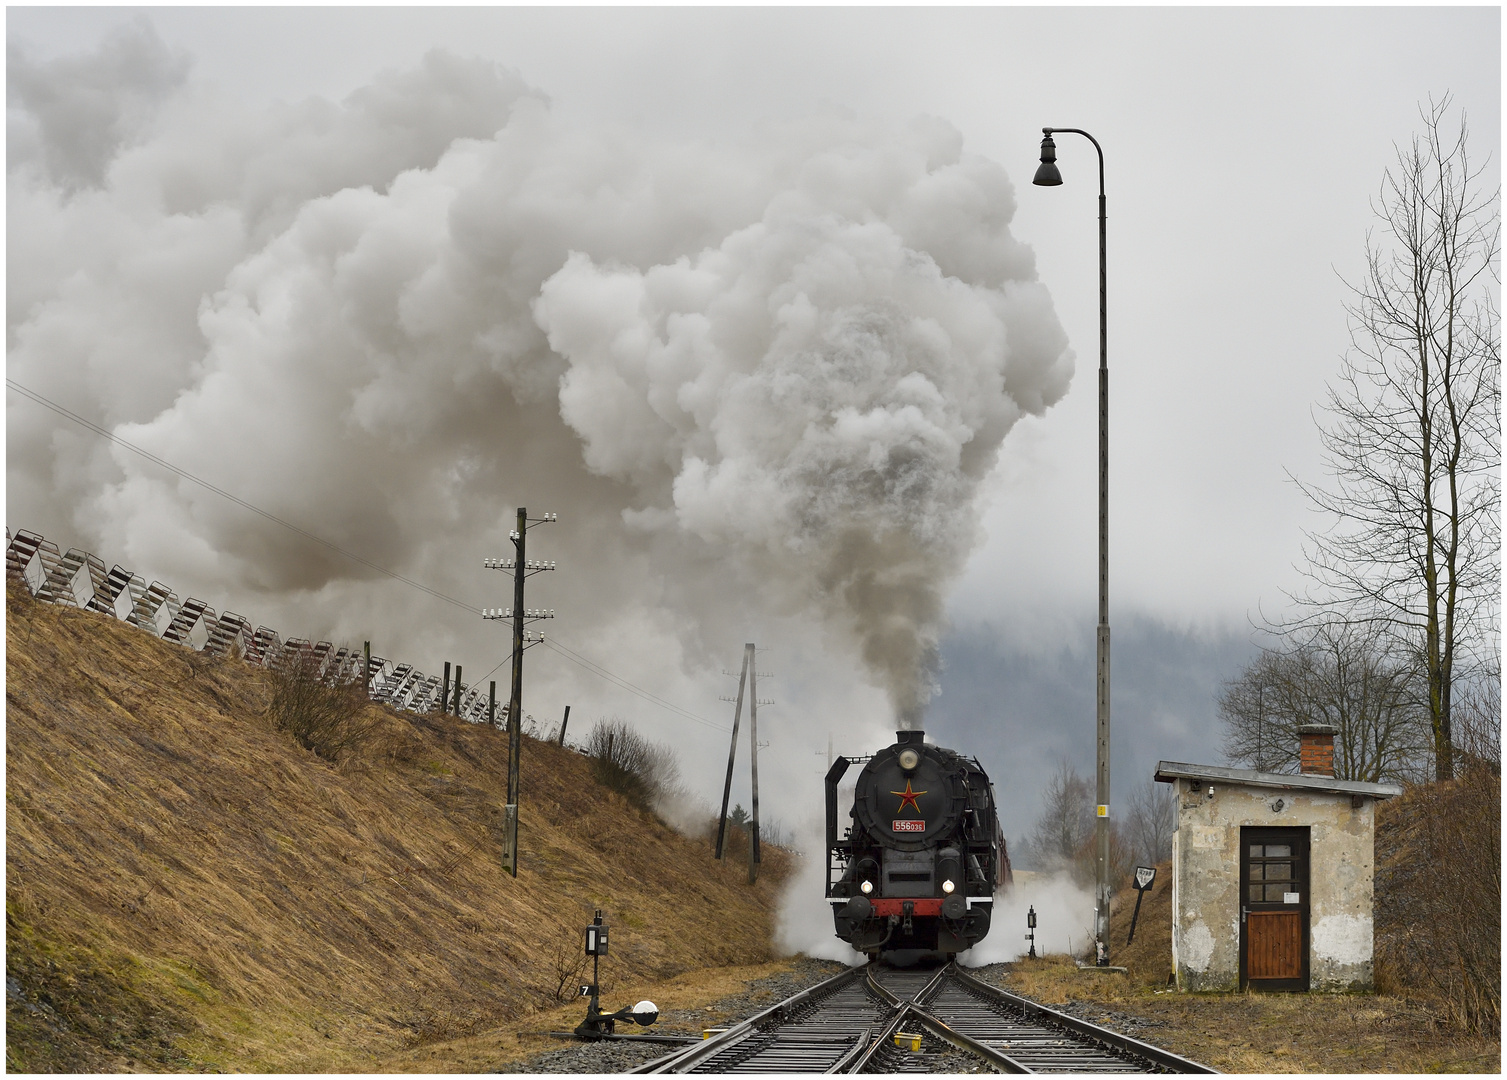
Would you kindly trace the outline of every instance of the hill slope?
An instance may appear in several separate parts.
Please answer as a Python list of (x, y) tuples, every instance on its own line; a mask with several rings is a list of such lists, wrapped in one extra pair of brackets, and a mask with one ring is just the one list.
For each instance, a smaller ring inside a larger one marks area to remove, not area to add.
[(520, 876), (503, 874), (498, 857), (507, 754), (505, 734), (440, 716), (381, 712), (381, 731), (356, 754), (334, 768), (273, 729), (263, 712), (272, 687), (268, 673), (234, 660), (213, 661), (91, 612), (36, 603), (13, 583), (7, 593), (7, 1065), (17, 1071), (171, 1069), (366, 1071), (393, 1050), (477, 1032), (555, 1003), (561, 985), (574, 992), (581, 928), (599, 907), (616, 932), (604, 978), (667, 977), (696, 967), (765, 961), (785, 854), (769, 847), (760, 883), (749, 889), (739, 864), (713, 862), (706, 841), (687, 839), (592, 780), (590, 761), (570, 749), (524, 740)]

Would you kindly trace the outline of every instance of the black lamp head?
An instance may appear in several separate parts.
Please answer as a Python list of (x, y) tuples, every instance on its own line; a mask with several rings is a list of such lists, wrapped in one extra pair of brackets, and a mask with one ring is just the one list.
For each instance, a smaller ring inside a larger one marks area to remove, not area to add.
[(1061, 175), (1056, 165), (1055, 144), (1051, 136), (1051, 129), (1043, 129), (1045, 133), (1041, 143), (1040, 164), (1033, 179), (1033, 184), (1039, 186), (1060, 186), (1063, 182)]

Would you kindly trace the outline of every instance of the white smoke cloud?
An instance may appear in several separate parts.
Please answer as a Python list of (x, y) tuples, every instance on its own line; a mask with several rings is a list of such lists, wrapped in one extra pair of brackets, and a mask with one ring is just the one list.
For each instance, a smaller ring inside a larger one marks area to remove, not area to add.
[(820, 821), (805, 819), (799, 830), (798, 846), (805, 854), (783, 888), (776, 915), (775, 947), (783, 954), (797, 954), (838, 961), (854, 966), (866, 963), (867, 957), (837, 936), (831, 907), (825, 897), (827, 867), (823, 857), (825, 845), (824, 828)]
[(1038, 956), (1050, 954), (1081, 954), (1093, 938), (1095, 904), (1092, 890), (1075, 883), (1067, 873), (1039, 873), (1017, 870), (1013, 888), (996, 894), (989, 933), (982, 941), (957, 957), (963, 966), (976, 967), (1011, 961), (1027, 955), (1031, 945), (1026, 939), (1029, 912), (1033, 907), (1036, 914), (1035, 949)]
[(92, 54), (39, 62), (11, 43), (7, 49), (7, 170), (36, 169), (52, 183), (70, 190), (102, 183), (106, 167), (121, 147), (141, 134), (165, 98), (184, 83), (192, 62), (187, 56), (168, 49), (145, 20), (138, 18), (111, 31)]
[[(929, 696), (946, 589), (979, 537), (974, 496), (1003, 438), (1023, 413), (1039, 413), (1064, 394), (1073, 364), (1030, 252), (1009, 235), (1014, 194), (1003, 170), (964, 152), (959, 134), (942, 120), (876, 125), (831, 109), (717, 142), (646, 139), (636, 132), (564, 122), (515, 74), (476, 60), (432, 52), (413, 71), (385, 73), (341, 103), (309, 100), (260, 109), (220, 99), (142, 26), (95, 56), (34, 64), (12, 45), (11, 128), (35, 134), (25, 160), (13, 156), (9, 187), (9, 376), (158, 456), (397, 573), (478, 605), (500, 602), (505, 583), (480, 572), (481, 557), (506, 553), (514, 506), (557, 511), (562, 524), (532, 542), (565, 572), (537, 583), (575, 647), (672, 701), (704, 702), (713, 676), (746, 640), (773, 647), (785, 711), (773, 709), (761, 729), (786, 752), (770, 756), (765, 783), (793, 799), (820, 798), (804, 756), (834, 729), (862, 753), (895, 724), (916, 722)], [(298, 636), (375, 639), (384, 654), (434, 666), (463, 652), (472, 681), (501, 648), (495, 631), (151, 465), (14, 395), (8, 403), (9, 518)], [(110, 48), (138, 53), (149, 74), (114, 77), (125, 122), (49, 108), (81, 69), (108, 80)], [(575, 669), (536, 663), (528, 701), (575, 701), (583, 724), (607, 691)], [(720, 736), (678, 743), (688, 777), (719, 775)]]

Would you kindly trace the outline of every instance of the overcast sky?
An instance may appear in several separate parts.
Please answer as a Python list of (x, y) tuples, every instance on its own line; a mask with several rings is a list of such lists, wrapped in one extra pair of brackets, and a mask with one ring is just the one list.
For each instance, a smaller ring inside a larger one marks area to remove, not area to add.
[[(1394, 149), (1419, 129), (1418, 103), (1452, 93), (1496, 184), (1500, 126), (1500, 16), (1498, 8), (1172, 9), (129, 9), (8, 8), (8, 369), (11, 377), (233, 493), (385, 567), (477, 606), (507, 606), (506, 580), (479, 567), (504, 548), (514, 505), (561, 515), (529, 542), (563, 570), (530, 586), (560, 617), (543, 628), (584, 656), (713, 724), (653, 706), (544, 648), (530, 651), (526, 707), (548, 724), (570, 703), (573, 730), (613, 714), (676, 746), (691, 785), (710, 799), (719, 787), (733, 681), (744, 640), (758, 642), (775, 677), (761, 684), (764, 809), (791, 825), (814, 808), (830, 733), (839, 752), (870, 753), (919, 689), (889, 669), (940, 637), (940, 691), (920, 720), (940, 741), (980, 755), (996, 780), (1010, 835), (1023, 835), (1055, 756), (1092, 770), (1096, 506), (1097, 162), (1090, 142), (1059, 134), (1060, 189), (1030, 186), (1043, 125), (1086, 128), (1106, 152), (1116, 801), (1161, 758), (1217, 761), (1212, 695), (1250, 653), (1250, 620), (1281, 608), (1310, 518), (1286, 474), (1322, 479), (1312, 411), (1347, 344), (1344, 278), (1360, 273), (1373, 199)], [(503, 631), (287, 536), (9, 392), (7, 519), (298, 636), (356, 640), (431, 671), (454, 659), (472, 681), (504, 657)], [(799, 477), (771, 432), (801, 404), (842, 395), (789, 357), (861, 354), (877, 340), (890, 352), (855, 378), (854, 414), (919, 425), (865, 438), (930, 448), (902, 532), (914, 549), (859, 552), (873, 574), (833, 580), (855, 536), (892, 522), (847, 483), (848, 447), (799, 444)], [(664, 367), (722, 341), (736, 369), (744, 318), (799, 286), (816, 299), (812, 337), (777, 364), (753, 357), (768, 394), (739, 413), (722, 383), (694, 402)], [(634, 361), (623, 356), (697, 304), (710, 336)], [(927, 350), (926, 387), (893, 391), (907, 359)], [(1005, 338), (1010, 358), (1003, 389), (986, 378)], [(885, 313), (859, 329), (845, 315), (882, 300)], [(837, 252), (849, 269), (800, 278)], [(806, 529), (786, 559), (781, 521)], [(917, 339), (919, 312), (943, 337)], [(343, 423), (361, 437), (317, 438)]]

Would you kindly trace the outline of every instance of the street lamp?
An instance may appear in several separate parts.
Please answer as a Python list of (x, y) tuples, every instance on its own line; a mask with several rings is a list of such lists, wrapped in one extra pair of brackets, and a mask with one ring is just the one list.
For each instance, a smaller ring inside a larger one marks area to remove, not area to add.
[(1040, 164), (1032, 183), (1039, 186), (1060, 186), (1063, 181), (1056, 164), (1055, 132), (1076, 133), (1090, 139), (1099, 155), (1099, 276), (1100, 312), (1099, 421), (1099, 610), (1097, 632), (1096, 847), (1096, 964), (1108, 966), (1109, 926), (1111, 888), (1109, 860), (1110, 744), (1110, 631), (1108, 617), (1108, 389), (1106, 307), (1106, 209), (1103, 152), (1096, 139), (1081, 129), (1044, 127), (1040, 151)]

